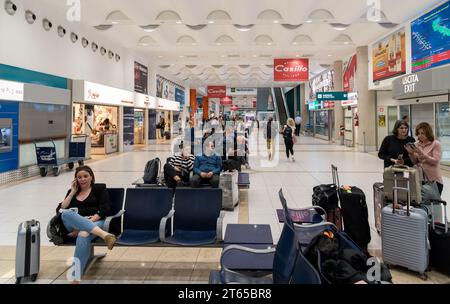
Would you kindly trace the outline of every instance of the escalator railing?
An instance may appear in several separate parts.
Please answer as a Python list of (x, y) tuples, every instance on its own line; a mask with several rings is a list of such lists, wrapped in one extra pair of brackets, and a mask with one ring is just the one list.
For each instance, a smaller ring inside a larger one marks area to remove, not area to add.
[(283, 92), (281, 88), (272, 88), (272, 93), (274, 98), (278, 119), (280, 125), (285, 125), (289, 117), (288, 116), (287, 108), (286, 103)]

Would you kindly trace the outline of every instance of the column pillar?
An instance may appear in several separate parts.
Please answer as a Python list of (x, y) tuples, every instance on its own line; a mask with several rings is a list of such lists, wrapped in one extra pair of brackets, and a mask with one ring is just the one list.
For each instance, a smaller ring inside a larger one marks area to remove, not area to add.
[(375, 152), (377, 147), (375, 126), (376, 128), (375, 113), (376, 108), (375, 103), (375, 91), (370, 91), (368, 84), (368, 73), (369, 69), (368, 66), (369, 62), (368, 57), (368, 46), (362, 46), (357, 48), (357, 63), (356, 82), (358, 94), (358, 107), (359, 125), (357, 128), (357, 134), (358, 134), (356, 146), (360, 152)]
[[(335, 124), (334, 129), (335, 131), (333, 135), (333, 141), (338, 144), (343, 144), (343, 142), (341, 143), (340, 129), (341, 125), (344, 126), (344, 110), (342, 107), (341, 102), (336, 102), (334, 109), (334, 122)], [(336, 61), (333, 66), (334, 72), (334, 91), (343, 91), (343, 61)]]
[(302, 83), (300, 86), (300, 115), (302, 119), (301, 130), (303, 129), (304, 130), (305, 129), (305, 125), (309, 123), (309, 119), (308, 106), (306, 103), (306, 87), (307, 83)]
[(206, 121), (209, 117), (209, 101), (207, 96), (204, 96), (203, 99), (203, 121)]
[(196, 106), (196, 89), (190, 89), (189, 97), (190, 101), (190, 119), (192, 119), (194, 120), (194, 124), (196, 124), (195, 120)]

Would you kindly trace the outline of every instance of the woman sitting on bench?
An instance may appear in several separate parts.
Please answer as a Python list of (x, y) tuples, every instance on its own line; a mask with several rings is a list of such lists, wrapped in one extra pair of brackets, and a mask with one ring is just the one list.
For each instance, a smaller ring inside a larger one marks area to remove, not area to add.
[(97, 237), (101, 237), (107, 245), (108, 249), (112, 249), (116, 241), (116, 237), (102, 229), (105, 217), (110, 215), (110, 210), (111, 204), (105, 184), (95, 184), (95, 179), (94, 174), (91, 168), (87, 166), (81, 166), (76, 169), (75, 174), (75, 178), (71, 184), (71, 188), (67, 193), (65, 199), (58, 206), (57, 211), (62, 213), (61, 217), (65, 227), (69, 233), (68, 237), (76, 238), (76, 245), (73, 262), (74, 276), (72, 283), (78, 283), (85, 270), (90, 254), (91, 241)]

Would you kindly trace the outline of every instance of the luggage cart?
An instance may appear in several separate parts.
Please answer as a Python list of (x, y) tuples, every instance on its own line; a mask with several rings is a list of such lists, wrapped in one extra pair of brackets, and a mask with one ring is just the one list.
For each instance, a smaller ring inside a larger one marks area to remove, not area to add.
[[(40, 176), (45, 177), (50, 169), (51, 169), (55, 177), (60, 174), (60, 167), (66, 164), (71, 171), (74, 167), (74, 163), (77, 162), (80, 166), (84, 165), (86, 144), (87, 135), (76, 135), (71, 137), (71, 141), (69, 143), (69, 158), (58, 158), (56, 151), (56, 146), (53, 139), (44, 140), (36, 142), (37, 141), (33, 142), (35, 147), (37, 164), (40, 169)], [(84, 138), (84, 141), (73, 141), (74, 138)]]

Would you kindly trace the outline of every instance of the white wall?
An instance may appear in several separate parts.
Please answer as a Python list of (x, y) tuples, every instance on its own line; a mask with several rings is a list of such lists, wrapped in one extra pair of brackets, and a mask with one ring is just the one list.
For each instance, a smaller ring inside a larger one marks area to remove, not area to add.
[[(33, 1), (16, 0), (18, 10), (14, 16), (10, 16), (3, 10), (3, 0), (0, 12), (0, 63), (73, 79), (82, 79), (114, 87), (134, 91), (134, 64), (135, 60), (145, 65), (150, 64), (143, 55), (127, 49), (103, 36), (100, 32), (91, 27), (84, 25), (79, 22), (68, 22), (65, 15), (57, 11), (50, 5), (44, 7)], [(121, 56), (119, 63), (114, 59), (109, 59), (107, 54), (102, 56), (99, 51), (102, 46)], [(35, 23), (31, 25), (27, 23), (24, 17), (26, 8), (32, 10), (37, 16)], [(42, 26), (42, 18), (47, 18), (52, 22), (53, 26), (49, 32), (45, 31)], [(66, 35), (61, 39), (57, 34), (57, 28), (61, 24), (66, 30)], [(75, 32), (79, 37), (77, 42), (73, 43), (70, 39), (70, 32)], [(85, 49), (81, 44), (81, 40), (84, 36), (89, 40), (89, 44)], [(92, 41), (98, 45), (99, 49), (94, 53), (91, 48)]]

